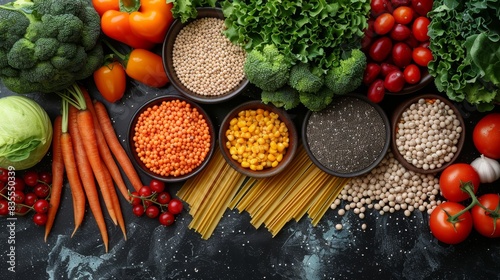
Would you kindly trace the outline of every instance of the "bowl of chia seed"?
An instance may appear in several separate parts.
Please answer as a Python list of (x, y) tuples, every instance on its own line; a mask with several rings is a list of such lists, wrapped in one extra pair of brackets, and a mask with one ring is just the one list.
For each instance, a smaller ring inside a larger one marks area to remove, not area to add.
[(355, 94), (350, 94), (336, 97), (328, 107), (318, 112), (308, 112), (304, 119), (302, 127), (302, 137), (304, 148), (315, 165), (327, 173), (339, 177), (355, 177), (367, 173), (378, 165), (388, 151), (391, 136), (390, 123), (385, 113), (380, 106), (371, 102), (363, 96)]
[(224, 16), (220, 8), (197, 8), (198, 16), (186, 22), (176, 19), (169, 28), (163, 44), (162, 55), (164, 68), (171, 83), (175, 89), (186, 97), (200, 103), (212, 104), (225, 101), (243, 92), (249, 83), (244, 74), (243, 65), (247, 54), (242, 47), (232, 44), (223, 33), (225, 29)]

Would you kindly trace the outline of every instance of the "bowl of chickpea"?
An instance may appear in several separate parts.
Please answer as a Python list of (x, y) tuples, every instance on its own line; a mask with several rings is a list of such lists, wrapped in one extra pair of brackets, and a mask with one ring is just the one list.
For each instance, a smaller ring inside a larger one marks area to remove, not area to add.
[(140, 107), (133, 117), (129, 127), (129, 147), (133, 161), (137, 167), (150, 177), (166, 182), (179, 182), (184, 181), (198, 174), (208, 163), (214, 151), (216, 135), (213, 124), (206, 112), (196, 103), (186, 98), (176, 95), (167, 95), (154, 98)]
[(219, 132), (219, 141), (220, 149), (224, 158), (230, 166), (239, 172), (250, 177), (259, 178), (270, 177), (277, 174), (286, 168), (292, 161), (297, 150), (298, 144), (298, 137), (296, 129), (293, 122), (287, 113), (281, 109), (269, 104), (265, 104), (258, 100), (243, 103), (232, 110), (226, 115), (221, 124)]
[(460, 113), (453, 103), (445, 97), (437, 94), (420, 94), (412, 98), (408, 99), (396, 107), (393, 113), (391, 123), (392, 136), (391, 147), (395, 158), (408, 170), (424, 174), (441, 172), (458, 158), (463, 147), (465, 139), (465, 123)]
[(240, 46), (235, 45), (222, 33), (225, 29), (224, 18), (221, 8), (197, 7), (198, 17), (182, 23), (179, 18), (173, 22), (168, 31), (163, 44), (162, 55), (164, 68), (169, 79), (174, 88), (183, 95), (199, 103), (212, 104), (225, 101), (238, 95), (246, 89), (249, 83), (244, 74), (243, 67), (246, 56), (245, 50)]

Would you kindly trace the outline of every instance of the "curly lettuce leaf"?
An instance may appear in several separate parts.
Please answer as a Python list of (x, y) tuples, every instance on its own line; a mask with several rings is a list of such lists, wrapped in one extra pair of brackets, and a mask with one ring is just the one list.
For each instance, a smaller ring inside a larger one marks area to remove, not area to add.
[(166, 3), (172, 3), (173, 5), (171, 12), (174, 18), (179, 18), (183, 23), (193, 18), (197, 18), (197, 12), (196, 7), (202, 7), (206, 6), (215, 7), (217, 0), (166, 0)]

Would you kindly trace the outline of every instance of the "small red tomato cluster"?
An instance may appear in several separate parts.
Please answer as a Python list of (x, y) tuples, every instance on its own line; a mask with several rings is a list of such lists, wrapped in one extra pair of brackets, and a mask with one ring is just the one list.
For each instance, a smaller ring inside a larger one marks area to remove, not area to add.
[(17, 173), (4, 168), (0, 168), (0, 216), (10, 216), (14, 215), (23, 216), (30, 212), (31, 210), (36, 211), (32, 219), (35, 224), (41, 226), (45, 225), (47, 221), (47, 213), (50, 206), (49, 200), (50, 200), (52, 176), (49, 172), (39, 172), (32, 170), (25, 171), (22, 176), (17, 176)]
[(394, 93), (400, 92), (407, 85), (414, 85), (421, 81), (422, 73), (433, 58), (429, 45), (428, 26), (430, 21), (426, 14), (432, 9), (433, 0), (371, 0), (371, 16), (368, 22), (368, 27), (362, 42), (362, 50), (367, 54), (368, 60), (363, 79), (363, 83), (368, 87), (367, 95), (370, 100), (377, 103), (383, 100), (386, 91)]
[(181, 213), (183, 209), (182, 201), (176, 198), (171, 198), (170, 194), (165, 189), (165, 183), (156, 179), (152, 179), (148, 186), (143, 186), (139, 191), (130, 193), (130, 202), (132, 205), (132, 210), (135, 215), (139, 217), (145, 215), (150, 218), (155, 219), (156, 217), (163, 226), (171, 226), (175, 221), (175, 216)]
[[(439, 183), (442, 196), (447, 200), (436, 207), (430, 215), (429, 224), (432, 234), (440, 241), (447, 244), (457, 244), (465, 241), (474, 228), (481, 235), (491, 238), (500, 238), (500, 194), (496, 193), (486, 193), (476, 197), (480, 184), (480, 176), (472, 165), (465, 163), (456, 163), (447, 167), (440, 175)], [(497, 142), (500, 141), (500, 114), (496, 113), (490, 113), (482, 118), (476, 125), (473, 132), (474, 145), (479, 152), (484, 155), (490, 157), (494, 160), (500, 159), (500, 147)], [(469, 201), (471, 202), (466, 206), (462, 203)]]

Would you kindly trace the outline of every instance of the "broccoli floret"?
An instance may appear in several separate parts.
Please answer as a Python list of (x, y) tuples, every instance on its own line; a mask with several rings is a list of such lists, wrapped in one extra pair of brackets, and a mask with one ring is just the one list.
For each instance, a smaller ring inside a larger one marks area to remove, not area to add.
[(325, 85), (330, 89), (337, 95), (342, 95), (351, 92), (355, 90), (362, 84), (363, 74), (367, 64), (367, 59), (365, 54), (361, 50), (357, 49), (353, 49), (351, 52), (349, 57), (340, 61), (339, 66), (334, 67), (327, 72), (325, 79)]
[(281, 54), (275, 45), (270, 44), (265, 46), (261, 49), (252, 49), (247, 55), (244, 65), (244, 71), (247, 79), (261, 89), (267, 91), (274, 91), (280, 88), (286, 84), (289, 78), (291, 63), (283, 54)]
[(311, 111), (320, 111), (327, 107), (333, 100), (334, 92), (325, 86), (323, 86), (315, 93), (299, 92), (299, 97), (300, 101), (305, 107)]
[[(102, 63), (104, 58), (99, 40), (100, 32), (100, 18), (89, 0), (16, 0), (0, 6), (0, 37), (2, 53), (0, 57), (0, 76), (6, 87), (15, 92), (22, 93), (37, 92), (53, 92), (63, 90), (78, 80), (88, 78)], [(8, 64), (5, 63), (6, 56)]]
[(22, 38), (15, 43), (7, 54), (8, 63), (11, 67), (19, 69), (28, 69), (33, 67), (36, 65), (37, 61), (35, 54), (35, 44), (28, 39)]
[(294, 108), (300, 104), (299, 93), (294, 89), (286, 85), (281, 88), (275, 91), (262, 91), (261, 96), (261, 101), (266, 104), (271, 103), (277, 107), (283, 107), (286, 111)]
[(293, 66), (290, 71), (290, 75), (288, 83), (290, 86), (300, 92), (314, 93), (318, 91), (322, 87), (324, 82), (324, 78), (320, 70), (316, 68), (312, 67), (307, 63), (300, 63)]
[(10, 49), (15, 42), (24, 37), (26, 30), (30, 24), (30, 20), (22, 13), (17, 11), (13, 11), (0, 8), (0, 48), (6, 49)]

